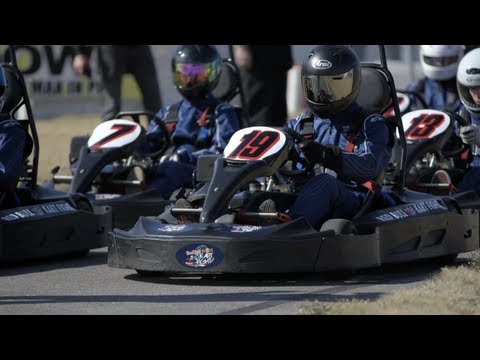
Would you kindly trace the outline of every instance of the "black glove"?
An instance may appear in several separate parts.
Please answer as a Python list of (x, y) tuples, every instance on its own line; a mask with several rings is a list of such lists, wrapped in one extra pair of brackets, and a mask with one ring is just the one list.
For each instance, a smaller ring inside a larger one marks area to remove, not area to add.
[(298, 146), (299, 150), (303, 153), (307, 161), (313, 164), (317, 163), (326, 167), (338, 173), (342, 167), (342, 153), (341, 149), (337, 146), (333, 145), (323, 145), (317, 142), (310, 140), (306, 140), (301, 142)]

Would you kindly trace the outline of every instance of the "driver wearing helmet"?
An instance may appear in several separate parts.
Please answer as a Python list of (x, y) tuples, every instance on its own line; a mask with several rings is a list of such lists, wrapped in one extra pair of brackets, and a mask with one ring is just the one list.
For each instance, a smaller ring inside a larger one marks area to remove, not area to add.
[(462, 180), (457, 187), (459, 191), (465, 191), (474, 190), (480, 194), (480, 103), (480, 48), (469, 51), (460, 62), (457, 73), (457, 83), (458, 91), (462, 104), (459, 114), (472, 125), (467, 126), (463, 126), (457, 129), (457, 133), (465, 144), (471, 145), (472, 149), (473, 158), (469, 165), (469, 167)]
[(163, 197), (169, 199), (174, 190), (183, 187), (190, 187), (192, 182), (192, 174), (196, 166), (197, 159), (201, 155), (222, 153), (230, 138), (239, 128), (239, 122), (234, 108), (226, 103), (222, 103), (211, 94), (218, 83), (222, 67), (222, 60), (215, 47), (211, 45), (179, 45), (176, 50), (171, 62), (173, 82), (176, 88), (183, 98), (180, 102), (167, 107), (162, 107), (151, 122), (147, 134), (147, 141), (143, 145), (143, 152), (153, 152), (158, 146), (158, 139), (162, 137), (162, 131), (157, 122), (163, 121), (169, 130), (172, 142), (172, 147), (162, 159), (154, 174), (147, 183), (150, 187), (158, 189)]
[[(286, 213), (293, 219), (304, 216), (314, 228), (319, 228), (326, 219), (337, 218), (351, 219), (359, 209), (365, 196), (367, 189), (362, 184), (376, 179), (385, 168), (389, 161), (393, 144), (392, 132), (382, 116), (361, 107), (356, 101), (360, 89), (361, 79), (361, 67), (358, 57), (350, 46), (342, 45), (321, 45), (314, 48), (304, 60), (301, 73), (303, 92), (308, 104), (307, 112), (288, 122), (285, 127), (291, 128), (303, 135), (305, 140), (297, 146), (301, 153), (310, 164), (319, 164), (330, 170), (312, 177), (302, 188), (296, 200)], [(268, 207), (264, 202), (260, 206)]]
[[(0, 65), (0, 193), (12, 193), (16, 188), (18, 180), (25, 169), (25, 162), (31, 150), (31, 144), (27, 133), (17, 121), (11, 118), (10, 111), (13, 109), (12, 104), (8, 99), (9, 86), (4, 68)], [(3, 198), (0, 208), (11, 207), (21, 204), (14, 204), (6, 205)]]
[[(440, 110), (449, 110), (454, 112), (458, 110), (461, 104), (458, 96), (456, 84), (456, 74), (459, 63), (464, 53), (464, 45), (421, 45), (420, 50), (420, 60), (425, 78), (421, 79), (417, 83), (409, 85), (407, 91), (414, 91), (420, 93), (423, 97), (428, 108)], [(409, 95), (411, 102), (412, 111), (418, 107), (417, 100), (413, 95)]]

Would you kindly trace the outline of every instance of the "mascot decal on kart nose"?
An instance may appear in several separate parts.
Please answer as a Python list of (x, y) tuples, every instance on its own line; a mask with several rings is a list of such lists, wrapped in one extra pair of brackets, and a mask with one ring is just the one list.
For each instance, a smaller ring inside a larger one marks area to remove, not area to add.
[(201, 244), (193, 244), (180, 249), (177, 253), (177, 259), (179, 263), (185, 266), (192, 268), (208, 268), (213, 267), (220, 263), (223, 259), (223, 255), (220, 250), (212, 246)]

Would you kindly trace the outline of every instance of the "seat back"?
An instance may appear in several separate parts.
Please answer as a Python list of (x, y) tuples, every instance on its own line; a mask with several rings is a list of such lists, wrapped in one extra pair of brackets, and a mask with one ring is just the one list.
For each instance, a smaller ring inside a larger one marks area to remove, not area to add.
[(362, 79), (360, 91), (357, 99), (357, 103), (366, 108), (374, 111), (380, 113), (391, 103), (390, 90), (387, 79), (384, 74), (379, 71), (378, 69), (364, 66), (362, 66)]
[(19, 105), (23, 98), (23, 96), (19, 81), (20, 81), (17, 75), (14, 70), (10, 66), (6, 64), (1, 64), (4, 69), (7, 82), (8, 86), (7, 86), (5, 94), (5, 103), (2, 112), (10, 113), (16, 109), (17, 105)]
[(222, 102), (231, 103), (234, 98), (238, 96), (240, 97), (241, 106), (233, 105), (241, 126), (241, 127), (245, 127), (249, 126), (248, 114), (247, 114), (240, 73), (238, 68), (231, 59), (224, 59), (222, 63), (222, 72), (218, 84), (212, 92), (213, 95)]
[[(391, 92), (387, 77), (380, 69), (373, 67), (362, 65), (362, 81), (357, 103), (363, 107), (376, 113), (383, 114), (392, 104)], [(376, 194), (374, 191), (368, 190), (361, 207), (354, 218), (360, 217), (372, 210)], [(395, 142), (395, 130), (399, 120), (394, 116), (386, 119), (391, 132), (391, 137), (390, 141), (392, 146), (392, 152)], [(374, 187), (379, 188), (383, 186), (387, 170), (381, 171), (377, 178), (372, 181)], [(388, 164), (387, 169), (393, 169), (392, 164)]]
[(241, 82), (239, 72), (235, 65), (228, 59), (224, 59), (222, 63), (222, 70), (219, 81), (212, 93), (216, 98), (223, 102), (229, 103), (236, 96), (240, 93)]

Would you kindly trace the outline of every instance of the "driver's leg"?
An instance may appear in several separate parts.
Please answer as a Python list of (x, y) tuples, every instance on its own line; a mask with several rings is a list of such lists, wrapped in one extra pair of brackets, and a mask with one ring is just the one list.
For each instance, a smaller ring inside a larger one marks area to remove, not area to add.
[(351, 219), (359, 209), (362, 199), (361, 195), (351, 190), (332, 176), (327, 174), (320, 174), (307, 182), (301, 190), (295, 202), (286, 213), (293, 219), (304, 216), (313, 227), (317, 228), (326, 220), (333, 217), (338, 218)]

